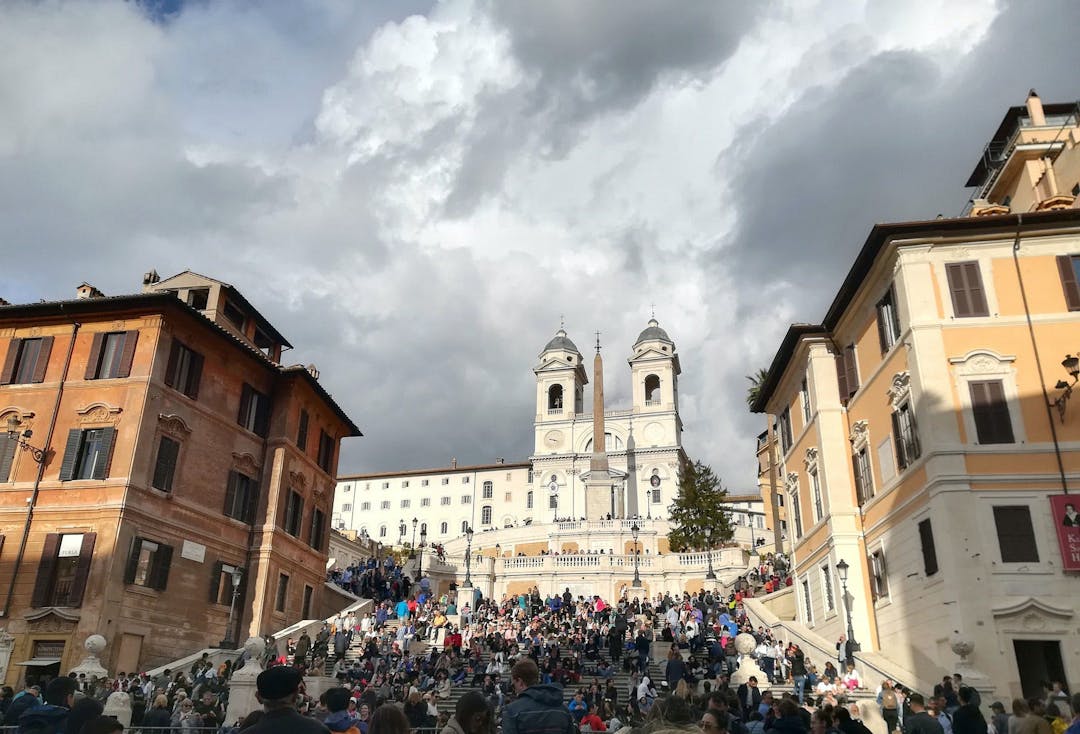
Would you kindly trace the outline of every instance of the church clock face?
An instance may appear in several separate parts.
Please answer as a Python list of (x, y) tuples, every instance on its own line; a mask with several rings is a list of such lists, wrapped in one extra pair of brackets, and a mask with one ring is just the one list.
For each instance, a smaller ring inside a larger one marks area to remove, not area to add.
[(550, 449), (558, 449), (563, 443), (563, 435), (562, 431), (556, 430), (551, 430), (546, 433), (544, 437), (544, 444)]

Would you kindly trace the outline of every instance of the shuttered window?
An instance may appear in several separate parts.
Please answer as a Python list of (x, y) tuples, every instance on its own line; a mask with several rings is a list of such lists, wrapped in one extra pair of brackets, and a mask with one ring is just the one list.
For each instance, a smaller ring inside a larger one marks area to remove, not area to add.
[(874, 495), (874, 488), (872, 470), (869, 461), (868, 448), (864, 447), (853, 454), (852, 458), (857, 500), (860, 506), (871, 499)]
[(173, 481), (178, 461), (180, 446), (179, 442), (171, 438), (162, 435), (159, 444), (152, 484), (154, 488), (167, 492), (171, 492), (173, 487)]
[(167, 585), (173, 551), (172, 547), (162, 543), (141, 537), (137, 537), (133, 539), (125, 571), (125, 584), (134, 585), (164, 591)]
[(1002, 380), (993, 381), (974, 381), (969, 383), (973, 415), (979, 444), (1006, 444), (1015, 443), (1008, 406), (1005, 398)]
[(284, 520), (284, 529), (288, 534), (299, 538), (303, 515), (303, 499), (300, 494), (291, 490), (287, 493)]
[(897, 458), (897, 465), (900, 470), (904, 470), (918, 459), (921, 454), (921, 447), (918, 439), (917, 428), (910, 404), (903, 404), (892, 415), (893, 432)]
[(279, 574), (278, 583), (275, 598), (275, 611), (280, 612), (285, 612), (287, 602), (289, 577), (285, 574)]
[(309, 420), (309, 415), (307, 411), (303, 409), (301, 409), (299, 417), (299, 423), (296, 443), (301, 452), (307, 451), (306, 450)]
[(77, 607), (82, 603), (92, 562), (96, 533), (62, 534), (49, 533), (45, 538), (31, 602), (32, 607), (54, 606)]
[(924, 565), (924, 572), (927, 577), (931, 576), (937, 573), (939, 569), (935, 542), (930, 518), (918, 522), (918, 528)]
[[(216, 561), (211, 568), (209, 591), (209, 599), (210, 603), (228, 606), (232, 603), (234, 590), (233, 573), (237, 566), (228, 564), (221, 561)], [(239, 584), (236, 588), (237, 599), (243, 599), (246, 586), (247, 574), (241, 574)]]
[(792, 433), (790, 412), (790, 408), (786, 408), (780, 415), (778, 421), (778, 428), (780, 435), (782, 450), (785, 455), (791, 447), (793, 442)]
[(121, 378), (129, 377), (139, 334), (137, 330), (122, 332), (101, 332), (94, 334), (85, 374), (86, 380)]
[(790, 508), (792, 512), (794, 524), (795, 536), (797, 539), (802, 537), (803, 531), (801, 512), (801, 504), (798, 491), (791, 492), (791, 499)]
[(946, 264), (947, 277), (952, 301), (954, 315), (958, 318), (988, 316), (988, 310), (978, 262), (964, 262)]
[(1030, 509), (1026, 506), (995, 506), (993, 510), (995, 523), (1001, 554), (1002, 562), (1030, 563), (1039, 562), (1039, 557), (1031, 517)]
[(846, 405), (851, 396), (857, 392), (860, 387), (857, 366), (856, 354), (854, 345), (850, 345), (845, 348), (835, 357), (839, 389), (839, 394), (841, 402)]
[(12, 339), (0, 374), (0, 384), (19, 384), (40, 383), (44, 381), (48, 363), (54, 340), (53, 336), (28, 339)]
[(1057, 262), (1067, 307), (1069, 311), (1080, 311), (1080, 256), (1074, 255), (1057, 256)]
[(165, 381), (166, 385), (175, 389), (193, 399), (197, 400), (204, 360), (203, 356), (178, 341), (173, 341), (166, 370)]
[(73, 429), (69, 431), (59, 477), (61, 481), (92, 479), (102, 480), (107, 477), (111, 454), (117, 429), (111, 428), (81, 429)]
[(309, 538), (309, 544), (313, 549), (322, 551), (325, 547), (326, 539), (326, 525), (324, 512), (317, 508), (312, 511), (311, 528)]
[(242, 388), (241, 399), (238, 417), (238, 424), (262, 437), (266, 437), (269, 428), (270, 408), (270, 402), (268, 396), (256, 390), (252, 386), (245, 383)]
[(324, 431), (320, 430), (320, 435), (318, 455), (318, 464), (325, 472), (329, 473), (332, 467), (334, 454), (334, 438)]
[(887, 570), (883, 551), (879, 550), (872, 553), (870, 557), (870, 576), (872, 597), (875, 601), (889, 596), (889, 587)]
[(899, 318), (896, 306), (894, 287), (890, 287), (886, 294), (876, 305), (878, 334), (881, 351), (884, 356), (898, 341), (901, 333)]
[(3, 431), (0, 435), (0, 482), (7, 482), (13, 479), (11, 475), (15, 452), (18, 445), (17, 439)]
[(231, 471), (229, 474), (223, 515), (250, 524), (254, 522), (258, 501), (258, 481), (236, 471)]

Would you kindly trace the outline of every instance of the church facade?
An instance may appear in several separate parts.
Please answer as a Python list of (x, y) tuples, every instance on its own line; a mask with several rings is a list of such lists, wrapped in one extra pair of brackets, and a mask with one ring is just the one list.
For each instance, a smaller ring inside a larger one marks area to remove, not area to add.
[[(565, 520), (663, 519), (677, 492), (679, 463), (683, 455), (678, 400), (678, 378), (682, 369), (674, 342), (653, 318), (634, 342), (627, 360), (632, 398), (631, 406), (608, 410), (604, 404), (602, 382), (604, 367), (598, 346), (591, 371), (586, 369), (585, 358), (563, 328), (544, 346), (533, 369), (535, 378), (534, 454), (525, 461), (508, 462), (498, 458), (492, 464), (460, 466), (454, 461), (443, 467), (339, 476), (331, 521), (334, 529), (355, 531), (387, 544), (419, 541), (421, 532), (429, 543), (446, 543), (463, 535), (467, 527), (479, 532)], [(585, 400), (592, 373), (591, 401)], [(604, 439), (599, 446), (594, 438), (602, 432)]]

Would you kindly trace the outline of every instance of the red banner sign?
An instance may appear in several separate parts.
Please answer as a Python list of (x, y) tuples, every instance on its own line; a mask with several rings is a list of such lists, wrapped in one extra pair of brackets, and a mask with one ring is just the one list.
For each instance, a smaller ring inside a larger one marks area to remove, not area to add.
[(1049, 497), (1054, 521), (1057, 532), (1064, 571), (1080, 571), (1080, 495), (1072, 495), (1053, 495)]

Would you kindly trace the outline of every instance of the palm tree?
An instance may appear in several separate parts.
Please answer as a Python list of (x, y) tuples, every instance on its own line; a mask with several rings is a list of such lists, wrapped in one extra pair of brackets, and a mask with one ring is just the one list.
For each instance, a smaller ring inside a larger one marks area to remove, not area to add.
[(768, 368), (760, 368), (755, 374), (746, 376), (752, 385), (747, 389), (746, 400), (748, 407), (752, 407), (759, 395), (761, 387), (768, 376), (769, 372)]

